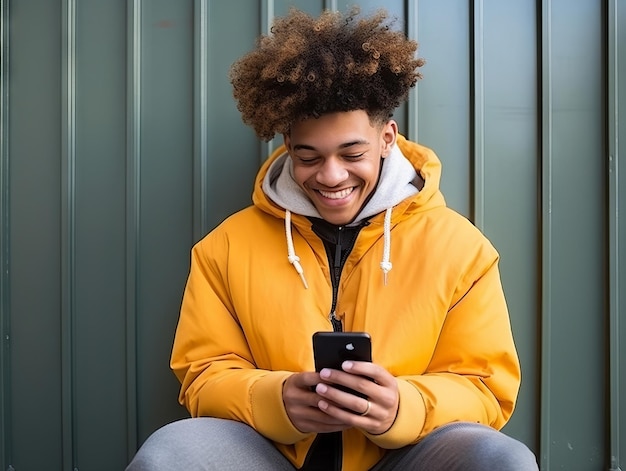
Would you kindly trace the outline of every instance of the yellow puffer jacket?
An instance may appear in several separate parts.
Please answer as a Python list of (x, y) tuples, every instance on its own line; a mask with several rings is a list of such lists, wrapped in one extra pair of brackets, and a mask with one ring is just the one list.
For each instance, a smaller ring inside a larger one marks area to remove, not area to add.
[[(367, 470), (383, 456), (385, 450), (415, 443), (438, 426), (455, 421), (479, 422), (501, 429), (513, 411), (520, 382), (520, 370), (497, 265), (499, 255), (481, 233), (463, 217), (446, 207), (439, 189), (440, 164), (433, 151), (398, 136), (398, 146), (425, 180), (423, 190), (392, 208), (391, 257), (393, 267), (384, 286), (380, 265), (383, 253), (383, 213), (376, 216), (363, 228), (342, 272), (336, 309), (347, 331), (365, 331), (371, 334), (373, 361), (387, 368), (398, 379), (400, 395), (399, 414), (390, 431), (373, 437), (355, 428), (343, 433), (343, 470)], [(172, 353), (171, 366), (182, 385), (179, 400), (195, 416), (212, 416), (245, 422), (270, 439), (297, 466), (301, 466), (315, 435), (301, 433), (290, 422), (282, 401), (282, 384), (291, 373), (314, 370), (311, 337), (315, 331), (332, 330), (328, 317), (333, 297), (327, 257), (322, 241), (312, 232), (308, 218), (293, 214), (293, 245), (307, 276), (308, 290), (288, 260), (285, 237), (285, 211), (269, 200), (260, 187), (271, 162), (285, 150), (280, 147), (260, 170), (253, 195), (254, 205), (231, 216), (195, 246)]]

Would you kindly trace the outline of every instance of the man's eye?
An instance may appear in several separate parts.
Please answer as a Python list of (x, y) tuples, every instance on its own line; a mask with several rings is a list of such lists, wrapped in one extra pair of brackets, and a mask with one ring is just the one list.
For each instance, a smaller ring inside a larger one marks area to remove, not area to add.
[(298, 160), (303, 164), (310, 164), (314, 163), (318, 161), (318, 157), (298, 157)]
[(345, 155), (344, 158), (351, 159), (357, 159), (361, 157), (366, 153), (364, 151), (363, 153), (355, 154), (353, 154)]

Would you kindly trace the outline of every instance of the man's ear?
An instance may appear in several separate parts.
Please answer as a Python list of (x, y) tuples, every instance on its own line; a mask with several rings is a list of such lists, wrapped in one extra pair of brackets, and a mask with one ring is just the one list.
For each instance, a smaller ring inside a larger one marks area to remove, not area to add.
[(381, 132), (381, 155), (383, 158), (388, 156), (391, 151), (392, 147), (395, 145), (398, 133), (398, 126), (395, 120), (388, 120), (383, 126)]
[(283, 142), (288, 152), (289, 150), (290, 152), (291, 144), (289, 134), (285, 133), (281, 135), (283, 136)]

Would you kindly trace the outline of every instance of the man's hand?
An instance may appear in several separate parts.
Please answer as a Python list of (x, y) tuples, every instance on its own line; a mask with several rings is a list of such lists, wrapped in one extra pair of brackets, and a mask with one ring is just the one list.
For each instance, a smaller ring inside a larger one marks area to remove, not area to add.
[(304, 372), (302, 373), (295, 373), (286, 380), (283, 386), (283, 400), (287, 414), (295, 427), (303, 433), (323, 433), (339, 431), (343, 430), (352, 426), (322, 411), (318, 406), (321, 398), (314, 390), (315, 386), (320, 383), (320, 374), (313, 372)]
[[(320, 410), (324, 411), (330, 417), (344, 424), (361, 429), (371, 434), (381, 434), (387, 431), (394, 423), (399, 408), (399, 393), (396, 379), (385, 369), (381, 366), (370, 362), (346, 361), (342, 364), (343, 371), (324, 369), (320, 372), (321, 383), (316, 386), (316, 393), (321, 397), (317, 404)], [(331, 386), (338, 383), (364, 394), (368, 399), (364, 399)]]
[[(283, 387), (283, 400), (288, 416), (296, 428), (304, 433), (311, 432), (320, 433), (338, 431), (353, 427), (359, 428), (371, 434), (382, 434), (390, 428), (395, 420), (399, 405), (399, 394), (396, 380), (389, 372), (379, 365), (369, 362), (347, 361), (342, 364), (343, 371), (324, 369), (319, 373), (312, 372), (296, 373), (287, 379)], [(341, 385), (363, 393), (367, 399), (336, 389), (333, 384)]]

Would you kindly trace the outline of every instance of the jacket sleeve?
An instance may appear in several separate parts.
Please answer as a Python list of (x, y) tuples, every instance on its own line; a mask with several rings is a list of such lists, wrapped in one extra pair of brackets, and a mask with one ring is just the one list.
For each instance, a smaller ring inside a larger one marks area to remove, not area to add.
[(459, 287), (470, 286), (461, 291), (447, 313), (431, 360), (426, 371), (420, 375), (399, 377), (400, 404), (397, 418), (390, 430), (381, 435), (368, 435), (371, 441), (384, 448), (397, 448), (416, 442), (441, 425), (457, 421), (467, 421), (485, 424), (498, 429), (503, 427), (513, 411), (520, 383), (520, 367), (512, 335), (508, 312), (501, 284), (497, 261), (497, 253), (492, 249), (493, 256), (479, 263), (473, 263), (459, 282)]
[(228, 281), (228, 237), (215, 230), (193, 248), (190, 271), (184, 294), (171, 357), (171, 367), (181, 383), (179, 400), (188, 410), (193, 417), (206, 416), (237, 420), (247, 424), (270, 439), (282, 444), (292, 444), (308, 436), (300, 432), (293, 426), (286, 413), (282, 399), (282, 384), (291, 373), (284, 371), (272, 371), (257, 369), (244, 334), (239, 324), (230, 296)]

